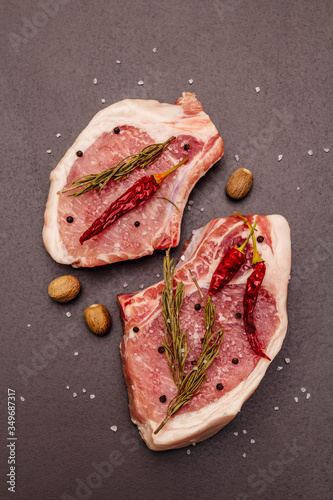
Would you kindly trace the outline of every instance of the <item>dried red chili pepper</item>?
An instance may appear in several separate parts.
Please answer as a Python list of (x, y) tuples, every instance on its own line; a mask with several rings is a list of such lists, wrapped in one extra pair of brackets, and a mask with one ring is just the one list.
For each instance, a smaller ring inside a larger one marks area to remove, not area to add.
[[(244, 327), (250, 344), (253, 351), (258, 355), (270, 361), (271, 360), (263, 351), (260, 346), (254, 321), (254, 311), (258, 296), (259, 290), (265, 275), (266, 267), (264, 260), (259, 255), (257, 249), (255, 236), (252, 231), (253, 253), (252, 265), (253, 271), (247, 280), (245, 294), (244, 293), (243, 304), (244, 312), (243, 316), (244, 320)], [(252, 227), (246, 218), (235, 212), (251, 229)]]
[(246, 256), (243, 250), (248, 242), (253, 233), (255, 229), (255, 225), (251, 229), (251, 233), (243, 244), (239, 247), (236, 245), (227, 252), (222, 259), (213, 274), (210, 285), (208, 294), (212, 296), (219, 292), (226, 284), (230, 282), (245, 261), (246, 260)]
[(130, 211), (140, 206), (153, 196), (161, 184), (163, 180), (180, 166), (189, 159), (185, 158), (179, 163), (167, 171), (159, 174), (153, 174), (149, 176), (143, 176), (130, 188), (124, 193), (107, 208), (92, 224), (82, 235), (80, 238), (81, 245), (87, 240), (97, 235), (111, 225), (121, 217)]

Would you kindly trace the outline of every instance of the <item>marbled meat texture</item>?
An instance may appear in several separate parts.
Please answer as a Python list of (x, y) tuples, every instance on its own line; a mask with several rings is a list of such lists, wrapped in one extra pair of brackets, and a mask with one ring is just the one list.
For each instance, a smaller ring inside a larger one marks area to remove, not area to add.
[[(50, 176), (51, 185), (44, 218), (43, 238), (46, 249), (57, 262), (78, 267), (92, 267), (142, 257), (156, 250), (175, 246), (179, 243), (182, 214), (190, 192), (196, 183), (223, 154), (223, 141), (215, 127), (194, 94), (185, 93), (173, 104), (164, 104), (151, 100), (124, 100), (110, 106), (97, 114), (71, 147)], [(102, 233), (81, 245), (78, 239), (102, 212), (142, 176), (166, 171), (184, 158), (190, 159), (165, 180), (156, 194), (142, 206), (125, 215)], [(177, 137), (158, 160), (145, 170), (138, 167), (126, 180), (110, 181), (100, 194), (94, 190), (74, 198), (65, 194), (57, 195), (58, 191), (68, 188), (73, 180), (87, 174), (100, 172), (117, 164), (121, 159), (138, 152), (150, 144), (165, 142), (171, 136)], [(170, 203), (160, 197), (166, 197), (176, 204), (180, 212)], [(75, 156), (78, 149), (84, 153), (82, 157)], [(71, 223), (65, 221), (69, 215), (75, 220)], [(121, 130), (118, 134), (113, 131), (116, 126)], [(185, 144), (189, 144), (190, 150), (184, 150)], [(141, 222), (139, 227), (133, 226), (136, 221)]]
[[(161, 293), (165, 283), (161, 282), (135, 294), (123, 294), (118, 296), (124, 327), (124, 335), (121, 346), (123, 368), (128, 390), (131, 418), (138, 426), (141, 435), (151, 449), (158, 450), (182, 447), (205, 439), (213, 435), (237, 415), (242, 405), (256, 388), (263, 377), (270, 362), (254, 353), (249, 344), (243, 325), (243, 299), (246, 281), (251, 272), (252, 244), (250, 239), (247, 249), (247, 260), (230, 284), (211, 299), (217, 308), (216, 328), (225, 328), (225, 338), (218, 357), (207, 371), (207, 381), (199, 395), (172, 417), (157, 435), (152, 434), (165, 416), (168, 402), (175, 396), (176, 390), (165, 355), (158, 352), (164, 336), (164, 322), (161, 310)], [(189, 270), (193, 271), (206, 298), (213, 272), (224, 254), (236, 244), (241, 245), (250, 231), (237, 217), (232, 216), (224, 219), (216, 219), (196, 231), (190, 241), (185, 245), (182, 256), (176, 265), (175, 282), (183, 281), (185, 286), (185, 298), (180, 316), (182, 328), (186, 330), (191, 348), (187, 360), (185, 373), (192, 368), (191, 361), (198, 359), (201, 349), (201, 339), (204, 335), (203, 307), (199, 311), (194, 308), (197, 303), (204, 305), (189, 275)], [(291, 249), (289, 224), (281, 215), (266, 216), (247, 216), (251, 223), (257, 220), (257, 235), (263, 235), (264, 241), (258, 244), (259, 253), (266, 262), (267, 271), (260, 290), (254, 316), (260, 344), (272, 361), (280, 349), (287, 330), (286, 298), (291, 264)], [(164, 404), (159, 401), (160, 395), (165, 395), (168, 399)], [(223, 390), (217, 390), (217, 384), (223, 384)], [(233, 358), (239, 359), (237, 365), (232, 362)], [(134, 326), (140, 328), (136, 334), (133, 330)], [(237, 319), (236, 313), (242, 314), (242, 318)]]

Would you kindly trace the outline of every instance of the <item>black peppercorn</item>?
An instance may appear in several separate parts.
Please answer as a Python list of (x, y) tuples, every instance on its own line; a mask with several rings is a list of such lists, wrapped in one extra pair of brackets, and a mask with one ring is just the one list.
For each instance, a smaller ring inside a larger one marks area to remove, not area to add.
[(190, 145), (189, 144), (185, 144), (184, 146), (184, 150), (186, 150), (186, 151), (190, 149)]
[(238, 358), (233, 358), (232, 361), (233, 364), (238, 364), (239, 361)]
[(222, 383), (218, 383), (216, 386), (216, 389), (220, 391), (223, 390), (224, 387)]
[(197, 361), (196, 360), (192, 360), (191, 363), (191, 365), (196, 365), (197, 363)]
[(133, 326), (133, 330), (135, 333), (139, 332), (139, 329), (136, 325), (134, 328)]
[(121, 131), (120, 130), (119, 127), (115, 127), (114, 129), (114, 133), (117, 134)]
[(66, 219), (66, 220), (68, 223), (72, 223), (74, 220), (75, 219), (71, 216), (68, 216)]
[(240, 313), (236, 313), (235, 316), (236, 319), (241, 319), (242, 318), (242, 314)]
[(158, 352), (161, 354), (163, 354), (165, 351), (165, 347), (163, 346), (159, 346), (158, 348)]
[(139, 221), (135, 221), (134, 225), (136, 226), (134, 227), (139, 227), (140, 226), (140, 222)]
[(258, 243), (262, 243), (264, 241), (264, 237), (260, 235), (260, 236), (257, 237), (257, 241)]
[(199, 304), (195, 304), (194, 309), (195, 307), (195, 310), (199, 311), (201, 309), (201, 305)]
[(161, 395), (159, 399), (161, 403), (165, 403), (167, 399), (165, 395)]
[(82, 157), (83, 156), (83, 152), (80, 150), (76, 152), (76, 154), (78, 157)]

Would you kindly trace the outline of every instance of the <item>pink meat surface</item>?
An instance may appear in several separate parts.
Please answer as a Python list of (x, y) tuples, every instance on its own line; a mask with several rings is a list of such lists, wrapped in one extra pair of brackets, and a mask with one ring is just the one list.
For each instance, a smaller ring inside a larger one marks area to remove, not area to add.
[[(270, 363), (253, 352), (249, 345), (242, 321), (234, 316), (238, 313), (243, 314), (243, 297), (247, 278), (251, 272), (252, 247), (249, 243), (246, 261), (231, 283), (211, 299), (216, 308), (216, 328), (224, 328), (225, 336), (219, 355), (207, 372), (207, 381), (200, 394), (174, 416), (156, 436), (153, 432), (164, 418), (168, 402), (174, 397), (177, 391), (164, 353), (158, 351), (164, 336), (164, 321), (161, 310), (161, 294), (164, 284), (161, 282), (136, 294), (123, 294), (118, 297), (124, 325), (124, 335), (121, 347), (124, 372), (128, 390), (132, 420), (138, 425), (141, 434), (149, 447), (156, 450), (181, 447), (207, 438), (215, 433), (235, 416), (243, 403), (256, 388)], [(191, 349), (187, 359), (186, 372), (193, 368), (191, 361), (197, 360), (201, 351), (201, 339), (204, 335), (203, 307), (198, 311), (194, 306), (203, 303), (189, 275), (189, 269), (194, 272), (206, 298), (212, 274), (227, 250), (236, 244), (242, 243), (249, 232), (245, 225), (235, 217), (214, 220), (198, 230), (185, 246), (182, 256), (176, 267), (175, 282), (183, 281), (186, 294), (180, 317), (182, 328), (186, 330)], [(287, 327), (286, 300), (291, 261), (289, 227), (283, 216), (249, 216), (249, 221), (257, 220), (258, 235), (264, 236), (264, 242), (258, 244), (260, 253), (266, 261), (267, 271), (259, 295), (255, 311), (255, 320), (261, 345), (265, 352), (273, 359), (281, 347)], [(164, 404), (158, 399), (164, 394), (168, 400)], [(217, 390), (217, 384), (223, 384), (223, 390)], [(232, 363), (233, 358), (239, 359), (237, 364)], [(132, 330), (138, 326), (138, 333)]]
[[(138, 258), (156, 250), (178, 245), (182, 215), (189, 194), (197, 181), (223, 154), (223, 142), (215, 127), (194, 95), (186, 92), (174, 105), (162, 104), (156, 101), (127, 100), (114, 104), (96, 115), (51, 174), (51, 186), (45, 214), (43, 238), (47, 250), (56, 261), (78, 267), (91, 267), (119, 261)], [(100, 234), (81, 245), (78, 239), (101, 213), (142, 176), (166, 171), (184, 158), (188, 158), (187, 162), (165, 180), (156, 194), (143, 205), (124, 216)], [(99, 195), (97, 191), (91, 191), (76, 198), (70, 197), (65, 194), (57, 195), (57, 191), (68, 188), (74, 179), (92, 173), (98, 173), (117, 164), (120, 160), (141, 150), (151, 144), (164, 142), (171, 136), (177, 137), (159, 159), (145, 170), (139, 168), (126, 179), (115, 182), (111, 180)], [(162, 197), (172, 200), (178, 207), (181, 213), (170, 203)], [(75, 156), (78, 150), (84, 151), (82, 157)], [(72, 223), (67, 222), (68, 215), (74, 219)], [(118, 134), (113, 131), (115, 127), (121, 128)], [(141, 222), (138, 228), (133, 224), (137, 221)], [(184, 150), (185, 144), (189, 144), (190, 149)]]

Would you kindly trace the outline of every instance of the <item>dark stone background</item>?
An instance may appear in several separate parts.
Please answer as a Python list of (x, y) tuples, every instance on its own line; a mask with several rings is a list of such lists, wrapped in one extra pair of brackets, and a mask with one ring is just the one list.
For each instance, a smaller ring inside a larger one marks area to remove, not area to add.
[[(329, 470), (331, 459), (332, 362), (330, 313), (332, 307), (329, 278), (332, 274), (332, 210), (330, 181), (332, 169), (332, 2), (321, 0), (270, 0), (152, 1), (14, 0), (2, 1), (0, 86), (1, 92), (1, 285), (1, 413), (0, 418), (1, 498), (36, 500), (87, 498), (100, 500), (145, 499), (291, 499), (322, 500), (332, 498)], [(289, 328), (283, 347), (259, 387), (236, 418), (216, 436), (192, 448), (189, 456), (184, 449), (159, 453), (148, 450), (130, 421), (119, 353), (122, 332), (116, 297), (127, 281), (127, 291), (136, 291), (141, 283), (151, 285), (162, 268), (162, 252), (140, 260), (92, 269), (75, 270), (55, 263), (43, 248), (41, 233), (51, 171), (94, 114), (104, 106), (124, 98), (151, 98), (173, 103), (185, 90), (195, 92), (225, 141), (225, 156), (197, 185), (192, 193), (193, 209), (184, 213), (181, 242), (173, 254), (176, 258), (192, 230), (217, 217), (231, 215), (236, 208), (244, 213), (281, 214), (289, 221), (292, 234), (293, 260), (288, 302)], [(7, 456), (6, 403), (8, 386), (17, 392), (17, 494), (6, 492)], [(83, 289), (77, 300), (69, 305), (56, 304), (47, 296), (47, 287), (52, 278), (69, 272), (80, 278)], [(112, 333), (103, 339), (89, 333), (83, 319), (83, 308), (96, 301), (107, 305), (113, 316)], [(252, 169), (255, 179), (251, 193), (238, 204), (225, 197), (225, 184), (232, 171), (241, 166)], [(94, 465), (112, 459), (114, 470), (104, 468), (104, 477), (94, 474)], [(78, 479), (95, 487), (76, 490)], [(67, 347), (53, 347), (62, 333)], [(32, 371), (35, 362), (39, 369), (24, 376), (22, 365)], [(119, 428), (115, 434), (109, 428), (114, 424)], [(312, 395), (308, 400), (301, 387)], [(145, 86), (136, 85), (141, 78)]]

